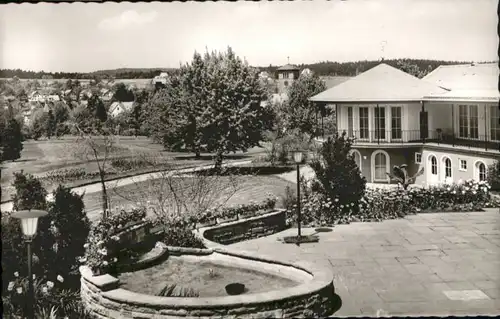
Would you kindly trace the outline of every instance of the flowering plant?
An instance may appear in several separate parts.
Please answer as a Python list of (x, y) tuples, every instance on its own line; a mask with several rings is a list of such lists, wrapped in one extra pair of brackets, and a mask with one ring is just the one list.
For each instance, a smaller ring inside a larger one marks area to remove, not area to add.
[(80, 262), (85, 264), (91, 268), (94, 273), (100, 273), (111, 268), (117, 264), (118, 260), (115, 248), (120, 240), (119, 233), (128, 227), (132, 226), (139, 222), (148, 222), (145, 209), (134, 209), (130, 211), (126, 211), (122, 209), (117, 213), (108, 215), (109, 216), (100, 220), (91, 228), (87, 241), (84, 246), (85, 250), (85, 255), (80, 258)]
[[(63, 313), (68, 313), (79, 301), (79, 293), (76, 291), (65, 290), (56, 284), (65, 282), (63, 276), (59, 275), (51, 280), (33, 275), (33, 281), (36, 304), (35, 308), (51, 308), (62, 310)], [(6, 289), (2, 294), (2, 299), (4, 308), (4, 312), (16, 316), (22, 316), (24, 311), (23, 306), (28, 295), (29, 282), (27, 277), (19, 275), (19, 272), (15, 272), (13, 280), (9, 282)]]

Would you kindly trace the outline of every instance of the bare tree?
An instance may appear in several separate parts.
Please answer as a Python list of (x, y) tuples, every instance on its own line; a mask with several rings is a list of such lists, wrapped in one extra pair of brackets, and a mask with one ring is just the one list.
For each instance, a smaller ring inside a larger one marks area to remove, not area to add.
[(76, 157), (91, 162), (95, 162), (97, 165), (102, 191), (102, 200), (103, 216), (105, 219), (108, 215), (108, 211), (110, 204), (106, 186), (106, 176), (108, 160), (115, 149), (116, 137), (112, 134), (112, 130), (101, 123), (98, 123), (101, 125), (94, 125), (90, 127), (82, 128), (78, 124), (74, 124), (77, 131), (78, 135), (73, 152)]
[[(165, 161), (161, 159), (161, 155), (158, 157), (150, 156), (142, 156), (141, 162), (147, 162), (147, 166), (158, 167), (160, 171), (136, 178), (132, 187), (122, 188), (114, 188), (114, 194), (132, 203), (145, 207), (164, 225), (170, 222), (197, 216), (208, 210), (215, 210), (226, 204), (241, 188), (240, 179), (225, 168), (216, 175), (193, 171), (165, 169)], [(212, 164), (205, 168), (213, 168)], [(200, 171), (206, 167), (200, 167)]]

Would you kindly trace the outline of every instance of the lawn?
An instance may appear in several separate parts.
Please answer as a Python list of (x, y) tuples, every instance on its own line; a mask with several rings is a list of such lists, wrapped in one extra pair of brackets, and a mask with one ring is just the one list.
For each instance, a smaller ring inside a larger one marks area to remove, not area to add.
[[(207, 203), (214, 203), (218, 202), (227, 206), (243, 204), (248, 204), (250, 201), (261, 202), (265, 200), (269, 194), (280, 197), (285, 194), (285, 190), (288, 185), (293, 186), (292, 183), (275, 176), (249, 176), (219, 177), (201, 182), (192, 177), (179, 177), (171, 180), (178, 197), (184, 197), (180, 200), (185, 202), (189, 205), (197, 205)], [(131, 207), (136, 206), (138, 202), (143, 203), (149, 201), (153, 204), (157, 204), (161, 201), (166, 207), (170, 207), (175, 210), (172, 199), (173, 197), (167, 185), (161, 183), (165, 179), (160, 179), (155, 181), (140, 182), (108, 190), (111, 204), (112, 207)], [(101, 192), (85, 194), (84, 201), (87, 212), (90, 219), (94, 220), (99, 217), (102, 211)], [(278, 201), (277, 206), (280, 207), (282, 201)], [(165, 200), (160, 199), (160, 195), (164, 196)]]
[[(73, 168), (83, 170), (89, 173), (98, 172), (98, 167), (96, 162), (75, 155), (77, 147), (75, 137), (68, 136), (60, 139), (29, 141), (23, 143), (24, 147), (20, 158), (14, 162), (2, 163), (2, 174), (1, 178), (2, 194), (2, 202), (10, 199), (13, 189), (10, 184), (13, 179), (14, 172), (22, 171), (37, 176), (42, 176), (51, 171)], [(114, 159), (123, 158), (138, 158), (140, 154), (148, 154), (159, 158), (167, 163), (169, 167), (188, 167), (208, 164), (212, 162), (211, 154), (202, 154), (202, 159), (196, 159), (189, 153), (163, 151), (163, 145), (152, 143), (147, 137), (119, 137), (115, 148), (110, 156)], [(114, 170), (108, 165), (110, 172), (109, 178), (114, 178), (151, 171), (155, 167), (141, 167), (124, 172)], [(252, 148), (243, 157), (243, 153), (229, 155), (226, 159), (235, 160), (254, 157), (263, 152), (263, 148)], [(98, 181), (98, 178), (89, 178), (75, 181), (68, 181), (64, 184), (71, 187), (90, 182)], [(47, 181), (43, 184), (49, 191), (58, 186)]]

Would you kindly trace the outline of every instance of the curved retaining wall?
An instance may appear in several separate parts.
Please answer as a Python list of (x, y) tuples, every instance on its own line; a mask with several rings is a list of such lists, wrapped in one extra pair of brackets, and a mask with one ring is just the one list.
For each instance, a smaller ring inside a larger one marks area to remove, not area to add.
[(286, 211), (281, 209), (269, 213), (235, 221), (204, 228), (199, 230), (199, 234), (206, 240), (219, 244), (226, 245), (233, 243), (271, 235), (286, 229)]
[(303, 272), (309, 279), (293, 287), (280, 290), (245, 295), (207, 298), (183, 298), (161, 297), (137, 293), (119, 288), (120, 280), (108, 274), (94, 277), (89, 267), (81, 267), (81, 296), (83, 302), (96, 318), (152, 318), (163, 319), (179, 317), (267, 318), (315, 317), (330, 315), (334, 306), (333, 302), (334, 290), (331, 271), (313, 264), (305, 263), (295, 264), (278, 261), (268, 258), (219, 248), (209, 249), (196, 249), (172, 247), (162, 247), (157, 254), (145, 260), (140, 261), (139, 269), (150, 266), (166, 255), (208, 255), (238, 258), (247, 263), (264, 263), (287, 269), (292, 272)]

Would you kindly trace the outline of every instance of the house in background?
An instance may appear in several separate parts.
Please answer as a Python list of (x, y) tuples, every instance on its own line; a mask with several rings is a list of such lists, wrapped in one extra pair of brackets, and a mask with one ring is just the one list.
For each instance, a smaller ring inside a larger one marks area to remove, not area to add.
[(103, 88), (100, 91), (100, 93), (102, 101), (107, 102), (111, 101), (113, 97), (113, 91), (109, 89)]
[(336, 110), (337, 126), (339, 133), (345, 132), (349, 136), (355, 138), (352, 152), (361, 172), (370, 183), (391, 183), (388, 174), (394, 165), (408, 164), (409, 173), (414, 174), (423, 166), (424, 174), (416, 179), (416, 183), (435, 184), (468, 179), (486, 180), (487, 166), (500, 159), (500, 125), (498, 101), (500, 97), (497, 86), (499, 71), (497, 64), (457, 65), (440, 67), (421, 80), (386, 64), (382, 63), (377, 66), (315, 96), (310, 100), (334, 106)]
[(118, 102), (113, 102), (110, 107), (108, 112), (110, 116), (114, 118), (121, 114), (125, 112), (132, 112), (134, 106), (134, 102), (120, 102), (116, 101)]

